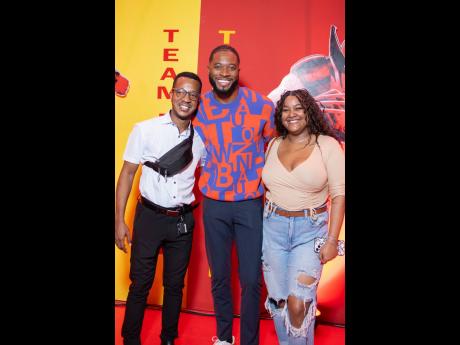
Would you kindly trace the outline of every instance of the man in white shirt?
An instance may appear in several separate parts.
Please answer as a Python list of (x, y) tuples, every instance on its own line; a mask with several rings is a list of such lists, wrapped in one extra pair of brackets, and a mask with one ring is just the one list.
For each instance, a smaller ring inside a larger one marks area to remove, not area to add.
[[(127, 243), (131, 244), (130, 231), (124, 219), (126, 205), (137, 169), (142, 163), (142, 172), (139, 185), (140, 197), (137, 205), (133, 228), (130, 275), (131, 282), (127, 299), (125, 316), (122, 331), (125, 345), (141, 345), (140, 335), (147, 298), (153, 283), (159, 249), (163, 248), (164, 262), (163, 275), (164, 295), (163, 299), (161, 345), (174, 345), (174, 340), (178, 335), (178, 321), (181, 307), (184, 278), (190, 258), (194, 222), (191, 205), (195, 198), (192, 190), (195, 182), (195, 170), (200, 159), (205, 156), (205, 149), (202, 141), (191, 125), (191, 118), (195, 114), (199, 101), (202, 83), (196, 74), (189, 72), (183, 72), (178, 74), (174, 80), (171, 98), (172, 108), (168, 113), (136, 124), (130, 134), (123, 158), (124, 162), (118, 181), (116, 191), (115, 238), (117, 247), (127, 253)], [(162, 156), (177, 145), (185, 148), (186, 152), (178, 152), (176, 160), (166, 168), (160, 164)]]

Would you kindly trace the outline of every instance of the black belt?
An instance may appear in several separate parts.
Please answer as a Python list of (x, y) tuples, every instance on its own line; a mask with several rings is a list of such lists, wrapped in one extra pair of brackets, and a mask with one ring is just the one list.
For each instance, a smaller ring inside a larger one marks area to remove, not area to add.
[(166, 208), (156, 204), (141, 196), (139, 199), (142, 205), (156, 212), (164, 214), (170, 216), (180, 216), (193, 210), (198, 204), (194, 205), (189, 204), (174, 208)]

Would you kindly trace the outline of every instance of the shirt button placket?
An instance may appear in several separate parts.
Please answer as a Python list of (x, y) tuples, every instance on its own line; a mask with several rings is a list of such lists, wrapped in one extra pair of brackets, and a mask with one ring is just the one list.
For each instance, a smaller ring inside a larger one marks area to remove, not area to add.
[(173, 183), (174, 185), (174, 194), (176, 195), (173, 195), (173, 199), (176, 199), (177, 191), (177, 183), (174, 179)]

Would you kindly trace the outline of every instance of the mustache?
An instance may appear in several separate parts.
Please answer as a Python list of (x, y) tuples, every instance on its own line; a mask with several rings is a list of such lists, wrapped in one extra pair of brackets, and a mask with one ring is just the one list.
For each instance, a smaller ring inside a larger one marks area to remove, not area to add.
[(217, 84), (213, 78), (209, 74), (208, 77), (210, 83), (213, 88), (213, 90), (219, 97), (224, 98), (230, 96), (234, 91), (238, 85), (239, 79), (239, 78), (234, 79), (230, 79), (222, 78), (225, 80), (229, 80), (229, 81), (233, 80), (230, 87), (226, 90), (220, 90), (217, 85)]

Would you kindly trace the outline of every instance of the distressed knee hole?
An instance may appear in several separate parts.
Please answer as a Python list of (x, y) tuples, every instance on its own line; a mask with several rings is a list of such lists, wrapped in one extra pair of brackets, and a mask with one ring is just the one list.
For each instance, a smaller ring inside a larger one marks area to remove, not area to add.
[(292, 295), (291, 294), (288, 298), (288, 309), (293, 318), (294, 318), (300, 321), (297, 322), (300, 323), (308, 310), (312, 301), (312, 299), (311, 298), (307, 299), (302, 299)]
[(285, 300), (284, 299), (276, 300), (270, 297), (268, 298), (270, 303), (277, 308), (283, 308), (285, 304)]
[(265, 307), (268, 312), (269, 312), (271, 317), (282, 314), (284, 309), (285, 309), (286, 304), (285, 299), (281, 299), (277, 300), (268, 296), (265, 302)]
[(297, 282), (298, 282), (300, 286), (305, 287), (310, 287), (315, 285), (317, 281), (317, 280), (315, 277), (309, 276), (308, 275), (304, 273), (300, 273), (297, 278)]
[(288, 299), (288, 313), (285, 319), (285, 325), (289, 333), (295, 337), (299, 337), (300, 336), (305, 337), (315, 318), (316, 312), (316, 302), (312, 299), (304, 299), (302, 300), (290, 295)]

